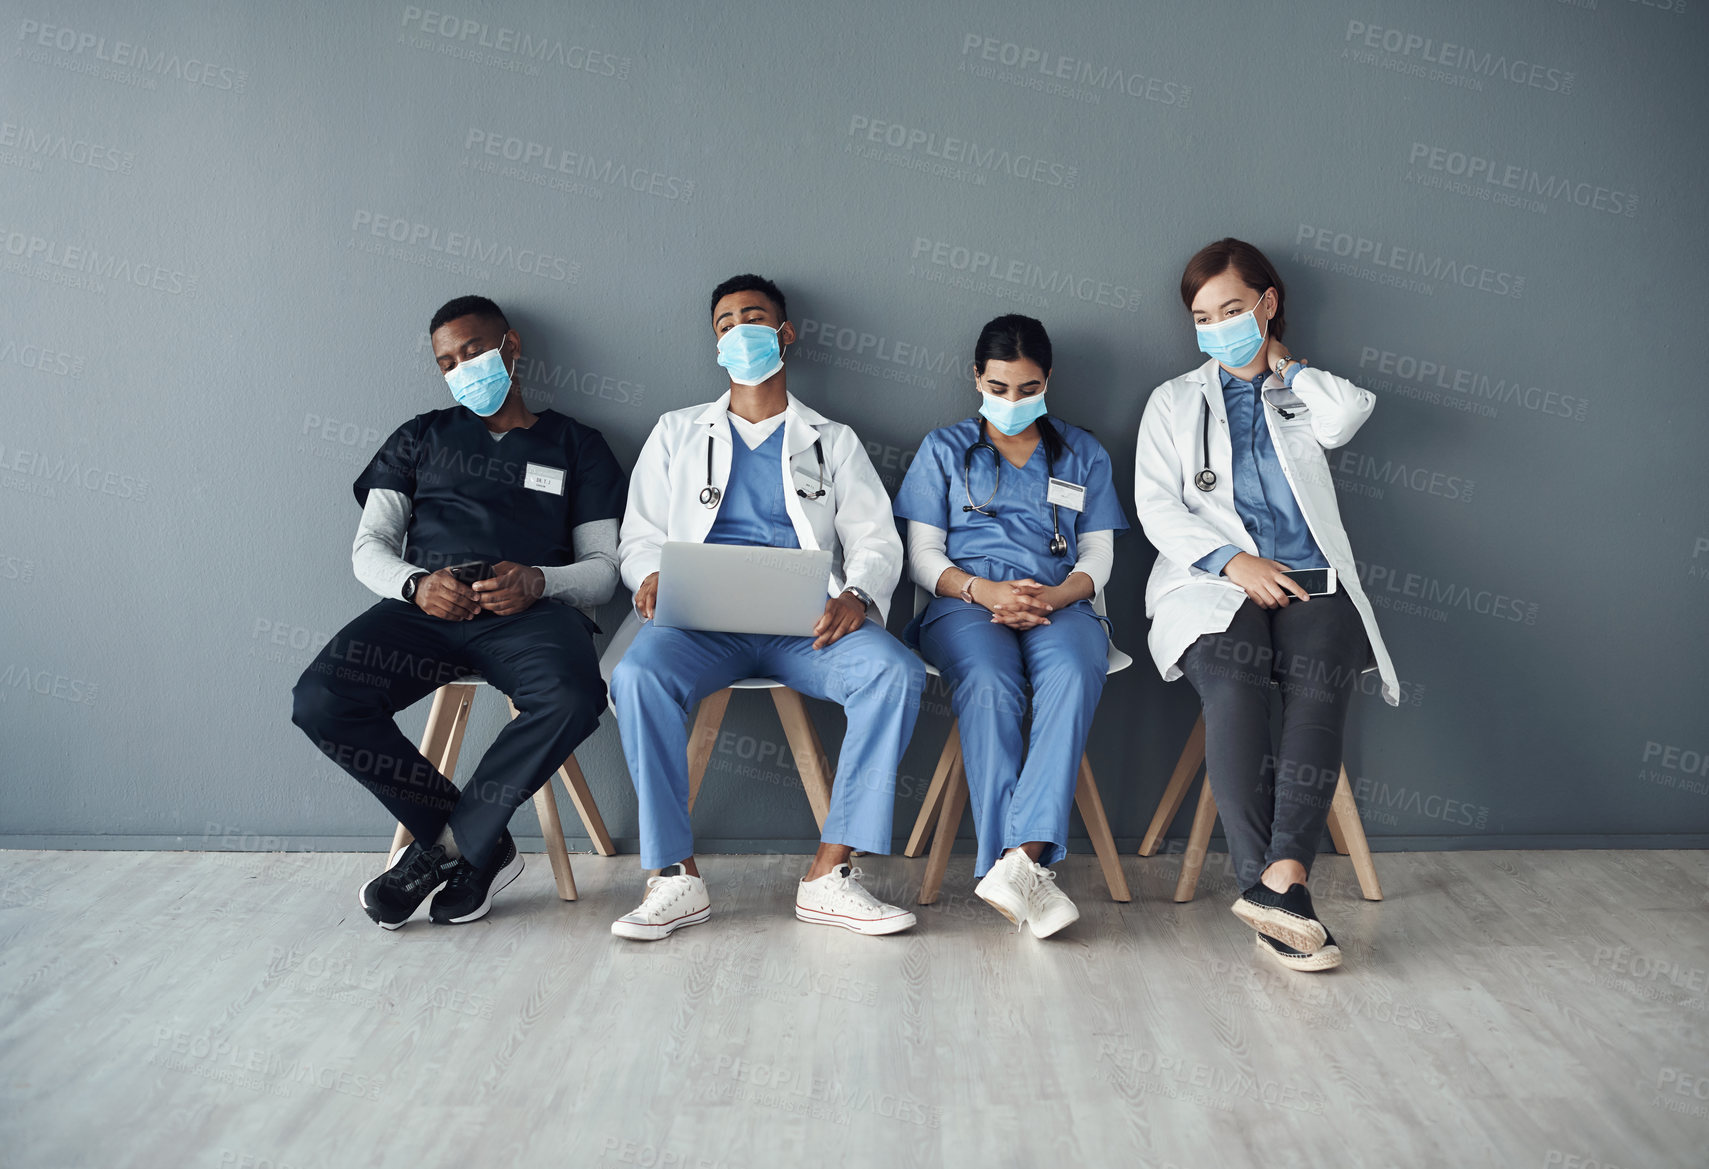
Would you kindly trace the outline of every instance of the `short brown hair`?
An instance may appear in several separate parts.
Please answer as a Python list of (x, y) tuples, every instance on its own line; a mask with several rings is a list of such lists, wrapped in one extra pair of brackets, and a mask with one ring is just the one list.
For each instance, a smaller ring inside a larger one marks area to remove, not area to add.
[(1271, 262), (1257, 247), (1239, 239), (1227, 237), (1204, 246), (1189, 260), (1182, 275), (1180, 290), (1183, 304), (1190, 309), (1194, 298), (1208, 281), (1232, 269), (1244, 284), (1260, 294), (1272, 287), (1276, 290), (1276, 312), (1270, 323), (1270, 333), (1280, 339), (1285, 334), (1285, 292), (1282, 280)]

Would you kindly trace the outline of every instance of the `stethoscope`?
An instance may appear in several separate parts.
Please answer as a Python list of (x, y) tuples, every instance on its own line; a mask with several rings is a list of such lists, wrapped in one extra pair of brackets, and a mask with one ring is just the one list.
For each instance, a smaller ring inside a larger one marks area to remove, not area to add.
[[(1001, 465), (1005, 461), (995, 447), (985, 436), (984, 422), (980, 421), (980, 439), (969, 446), (964, 453), (964, 490), (968, 502), (962, 509), (963, 513), (976, 513), (994, 518), (996, 513), (988, 509), (1000, 488)], [(982, 448), (991, 451), (994, 462), (994, 483), (991, 493), (979, 504), (974, 503), (971, 493), (970, 479), (971, 465), (976, 451)], [(1050, 504), (1053, 527), (1053, 534), (1048, 546), (1050, 553), (1058, 558), (1066, 556), (1068, 549), (1067, 541), (1060, 531), (1057, 504)], [(1054, 477), (1054, 464), (1048, 444), (1045, 446), (1048, 479)]]
[[(1213, 491), (1219, 479), (1210, 466), (1209, 443), (1209, 428), (1210, 412), (1208, 399), (1201, 396), (1202, 413), (1201, 418), (1201, 446), (1203, 466), (1193, 477), (1193, 482), (1198, 489), (1204, 492)], [(1273, 403), (1268, 404), (1284, 417), (1291, 420), (1295, 414)]]
[[(716, 509), (721, 502), (723, 495), (722, 489), (714, 485), (713, 478), (714, 454), (714, 440), (709, 432), (707, 446), (706, 484), (699, 494), (699, 501), (709, 509)], [(821, 439), (815, 438), (814, 447), (818, 468), (818, 489), (810, 492), (797, 487), (796, 492), (801, 498), (809, 500), (819, 500), (826, 494), (825, 481), (825, 461), (823, 455)]]

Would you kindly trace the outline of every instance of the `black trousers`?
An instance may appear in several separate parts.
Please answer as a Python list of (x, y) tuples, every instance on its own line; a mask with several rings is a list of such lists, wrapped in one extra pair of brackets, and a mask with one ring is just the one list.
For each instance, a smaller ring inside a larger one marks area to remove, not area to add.
[[(1321, 839), (1340, 772), (1345, 721), (1358, 676), (1370, 651), (1360, 616), (1344, 591), (1270, 610), (1245, 600), (1225, 632), (1200, 636), (1181, 658), (1181, 668), (1202, 698), (1206, 728), (1207, 774), (1221, 817), (1235, 877), (1242, 888), (1250, 887), (1268, 865), (1282, 859), (1298, 860), (1309, 871)], [(1269, 705), (1272, 681), (1279, 683), (1282, 704), (1281, 737), (1272, 751)]]
[[(324, 753), (369, 790), (418, 840), (430, 845), (449, 823), (460, 852), (474, 865), (486, 865), (517, 807), (534, 794), (596, 726), (607, 699), (592, 639), (593, 626), (579, 611), (543, 600), (522, 613), (506, 616), (483, 614), (467, 622), (438, 619), (401, 600), (385, 600), (358, 616), (325, 646), (294, 687), (292, 719)], [(431, 764), (397, 727), (394, 714), (446, 684), (477, 674), (512, 699), (520, 713), (498, 735), (461, 792)]]

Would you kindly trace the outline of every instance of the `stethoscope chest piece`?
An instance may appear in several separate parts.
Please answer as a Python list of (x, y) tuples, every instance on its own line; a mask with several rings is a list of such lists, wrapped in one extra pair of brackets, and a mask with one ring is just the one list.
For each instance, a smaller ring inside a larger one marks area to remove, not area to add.
[(708, 508), (716, 508), (721, 501), (722, 491), (717, 486), (708, 485), (702, 489), (699, 495), (699, 501)]
[(1194, 484), (1200, 490), (1206, 492), (1214, 490), (1217, 480), (1217, 474), (1208, 467), (1197, 472), (1194, 476)]

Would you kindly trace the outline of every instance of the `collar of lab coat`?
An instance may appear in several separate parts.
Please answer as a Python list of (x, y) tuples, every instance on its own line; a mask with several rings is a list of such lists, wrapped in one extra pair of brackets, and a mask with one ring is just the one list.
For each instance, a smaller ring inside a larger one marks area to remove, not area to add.
[[(1226, 406), (1224, 401), (1220, 363), (1214, 358), (1210, 358), (1204, 365), (1186, 375), (1190, 379), (1195, 379), (1215, 418), (1226, 423)], [(1272, 372), (1266, 378), (1260, 387), (1264, 391), (1286, 386), (1285, 382)]]
[[(786, 391), (784, 454), (786, 458), (811, 448), (820, 438), (817, 427), (826, 423), (828, 419)], [(731, 391), (727, 391), (694, 418), (695, 425), (709, 425), (712, 436), (726, 442), (732, 441), (728, 414)]]

